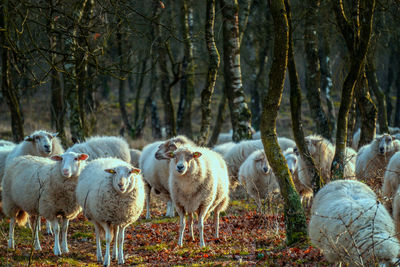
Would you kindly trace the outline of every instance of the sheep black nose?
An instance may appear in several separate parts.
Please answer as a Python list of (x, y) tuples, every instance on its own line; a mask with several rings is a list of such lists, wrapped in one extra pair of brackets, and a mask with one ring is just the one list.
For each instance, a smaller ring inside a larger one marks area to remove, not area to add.
[(263, 171), (266, 173), (267, 173), (269, 169), (267, 168), (269, 167), (263, 167)]
[(293, 169), (290, 168), (289, 170), (292, 175), (294, 173)]
[(177, 169), (179, 172), (183, 171), (184, 167), (183, 165), (177, 165)]
[(380, 150), (381, 153), (385, 152), (384, 151), (384, 147), (381, 147)]
[(48, 145), (44, 145), (44, 148), (47, 150), (45, 151), (50, 151), (50, 146)]

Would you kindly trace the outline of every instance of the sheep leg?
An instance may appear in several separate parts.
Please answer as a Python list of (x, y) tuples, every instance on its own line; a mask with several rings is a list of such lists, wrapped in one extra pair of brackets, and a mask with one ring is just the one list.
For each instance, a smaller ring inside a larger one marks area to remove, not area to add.
[(53, 235), (52, 226), (51, 228), (51, 223), (48, 221), (46, 221), (46, 231), (47, 235)]
[(214, 220), (215, 234), (215, 238), (219, 238), (219, 212), (220, 214), (219, 210), (216, 209), (214, 212)]
[(188, 220), (189, 224), (189, 228), (191, 237), (194, 242), (195, 238), (194, 240), (193, 225), (193, 213), (189, 213), (189, 222)]
[(112, 238), (110, 228), (108, 224), (106, 223), (101, 223), (102, 226), (105, 231), (105, 232), (106, 249), (104, 259), (103, 266), (110, 266), (110, 244), (112, 240)]
[(119, 226), (116, 226), (114, 230), (114, 241), (112, 255), (112, 259), (114, 260), (118, 258), (118, 238), (119, 230)]
[(182, 247), (183, 243), (183, 239), (186, 223), (185, 218), (185, 214), (180, 214), (180, 228), (179, 233), (178, 246)]
[(257, 206), (257, 211), (260, 213), (262, 213), (262, 205), (261, 200), (258, 196), (257, 198), (255, 198)]
[(97, 223), (94, 223), (96, 239), (96, 250), (97, 260), (98, 262), (102, 262), (103, 260), (101, 249), (101, 244), (100, 235), (101, 237), (99, 226)]
[(150, 204), (151, 186), (147, 183), (145, 183), (146, 200), (146, 219), (151, 219), (150, 208)]
[(204, 215), (206, 214), (199, 214), (199, 220), (198, 224), (200, 236), (200, 247), (205, 247), (204, 236)]
[(14, 239), (14, 233), (15, 223), (15, 219), (13, 216), (10, 220), (9, 229), (9, 233), (8, 248), (13, 249), (15, 248)]
[(165, 215), (167, 217), (175, 217), (175, 208), (173, 203), (172, 200), (168, 200), (167, 205), (167, 211)]
[(41, 251), (41, 247), (39, 237), (39, 225), (40, 217), (38, 216), (34, 216), (33, 219), (33, 228), (35, 232), (34, 235), (34, 246), (35, 250)]
[(69, 224), (69, 219), (65, 218), (63, 218), (61, 233), (62, 240), (62, 244), (61, 246), (62, 252), (67, 253), (69, 252), (67, 240), (67, 232)]
[(123, 264), (125, 263), (124, 258), (123, 249), (124, 241), (124, 237), (125, 227), (120, 227), (118, 235), (118, 241), (119, 245), (118, 250), (119, 248), (118, 255), (118, 264)]
[(51, 221), (52, 227), (54, 231), (54, 253), (56, 256), (60, 256), (61, 254), (60, 246), (59, 241), (59, 237), (60, 229), (57, 217), (56, 219), (55, 219)]

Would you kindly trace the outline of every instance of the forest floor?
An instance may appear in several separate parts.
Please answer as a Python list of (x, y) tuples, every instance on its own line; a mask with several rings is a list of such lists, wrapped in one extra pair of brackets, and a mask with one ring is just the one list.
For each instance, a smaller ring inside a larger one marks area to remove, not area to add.
[[(218, 239), (213, 237), (214, 229), (210, 219), (206, 224), (205, 229), (206, 248), (200, 248), (197, 228), (195, 223), (195, 241), (190, 240), (188, 232), (186, 228), (183, 248), (177, 246), (179, 223), (179, 218), (164, 218), (165, 205), (153, 197), (152, 206), (152, 219), (145, 220), (145, 210), (137, 222), (127, 228), (124, 249), (126, 262), (125, 266), (137, 265), (148, 266), (186, 266), (190, 265), (205, 266), (256, 266), (325, 266), (329, 265), (319, 250), (309, 245), (288, 247), (285, 242), (284, 220), (281, 212), (262, 214), (257, 212), (253, 201), (249, 202), (245, 200), (232, 200), (229, 207), (220, 218), (220, 235)], [(94, 227), (82, 214), (72, 221), (68, 232), (69, 254), (59, 257), (53, 255), (53, 237), (45, 234), (45, 224), (42, 220), (41, 242), (42, 252), (33, 251), (31, 262), (32, 266), (97, 266)], [(3, 219), (0, 224), (0, 266), (28, 266), (31, 253), (32, 242), (31, 231), (23, 227), (16, 227), (15, 236), (16, 250), (7, 249), (8, 227), (9, 219)], [(114, 260), (111, 265), (117, 265)], [(103, 254), (105, 245), (103, 241)]]

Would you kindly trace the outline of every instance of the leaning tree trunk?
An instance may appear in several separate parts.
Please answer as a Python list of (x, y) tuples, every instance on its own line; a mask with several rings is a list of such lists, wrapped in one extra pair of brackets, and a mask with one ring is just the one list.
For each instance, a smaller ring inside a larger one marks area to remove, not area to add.
[(237, 0), (220, 0), (223, 19), (223, 47), (225, 92), (226, 92), (230, 110), (233, 133), (233, 141), (237, 142), (244, 139), (252, 139), (251, 126), (251, 115), (246, 102), (242, 84), (240, 57), (240, 44), (239, 37), (238, 14), (238, 5)]
[(223, 122), (225, 121), (226, 111), (225, 113), (226, 109), (227, 98), (223, 89), (222, 92), (219, 103), (218, 108), (217, 118), (216, 118), (212, 133), (207, 145), (208, 147), (212, 147), (213, 146), (217, 143), (219, 134), (220, 134)]
[(270, 8), (274, 23), (274, 55), (269, 78), (269, 89), (263, 100), (263, 110), (261, 120), (261, 136), (267, 158), (277, 178), (280, 188), (281, 194), (284, 200), (284, 212), (286, 228), (286, 238), (289, 245), (296, 243), (305, 241), (307, 238), (307, 229), (306, 218), (300, 200), (300, 198), (296, 191), (292, 178), (281, 150), (278, 144), (276, 130), (276, 121), (284, 87), (284, 83), (288, 58), (289, 41), (288, 34), (288, 22), (285, 7), (283, 0), (270, 0)]
[(347, 131), (347, 119), (351, 105), (355, 86), (363, 68), (371, 36), (373, 16), (375, 4), (375, 0), (360, 0), (359, 10), (355, 15), (360, 17), (355, 20), (361, 23), (360, 25), (352, 25), (348, 20), (344, 12), (342, 0), (338, 1), (333, 1), (332, 3), (338, 25), (345, 40), (350, 54), (351, 63), (349, 72), (344, 81), (342, 88), (342, 94), (337, 123), (336, 144), (335, 153), (331, 168), (332, 175), (332, 179), (343, 179), (344, 175), (344, 167), (346, 163), (345, 154)]
[(312, 188), (315, 195), (323, 185), (323, 182), (320, 176), (319, 171), (316, 167), (313, 159), (310, 155), (308, 148), (305, 142), (304, 131), (303, 133), (301, 114), (301, 101), (302, 103), (301, 94), (301, 89), (297, 71), (294, 56), (294, 52), (293, 31), (291, 13), (291, 8), (289, 0), (285, 0), (285, 6), (287, 14), (288, 23), (289, 27), (289, 36), (288, 59), (288, 66), (290, 85), (290, 101), (292, 124), (293, 135), (298, 149), (302, 158), (307, 164), (307, 170), (312, 178)]
[(180, 133), (192, 138), (193, 134), (192, 129), (192, 103), (194, 98), (195, 90), (194, 92), (195, 83), (194, 79), (195, 65), (193, 53), (194, 48), (192, 40), (193, 32), (193, 15), (192, 0), (183, 0), (182, 16), (182, 20), (184, 40), (184, 56), (182, 70), (183, 76), (181, 80), (181, 98), (179, 104), (177, 115), (177, 131)]
[[(238, 9), (240, 10), (238, 11), (243, 10), (242, 14), (240, 14), (239, 19), (239, 30), (240, 34), (239, 39), (240, 45), (240, 47), (243, 40), (244, 34), (247, 28), (249, 18), (253, 0), (243, 0), (241, 1), (239, 0), (239, 6), (241, 6), (243, 7)], [(240, 3), (243, 2), (242, 4)]]
[(8, 1), (4, 1), (1, 8), (0, 19), (0, 28), (2, 28), (1, 35), (2, 59), (2, 92), (5, 99), (9, 107), (11, 115), (11, 126), (12, 130), (13, 138), (15, 142), (19, 142), (24, 139), (23, 116), (21, 108), (20, 110), (19, 93), (17, 88), (13, 88), (11, 74), (11, 56), (10, 45), (8, 44), (9, 34), (9, 17), (8, 8), (9, 6)]
[(394, 126), (396, 127), (400, 127), (400, 71), (398, 71), (398, 72), (395, 84), (396, 90), (396, 100), (395, 111)]
[(331, 139), (332, 135), (328, 120), (324, 110), (323, 111), (320, 92), (321, 80), (321, 73), (318, 52), (317, 24), (318, 22), (318, 12), (320, 1), (318, 0), (307, 0), (309, 8), (307, 10), (305, 17), (305, 25), (304, 36), (306, 60), (306, 95), (310, 108), (311, 114), (316, 126), (316, 132), (329, 140)]
[(207, 78), (205, 87), (202, 91), (201, 96), (201, 106), (202, 114), (201, 127), (199, 136), (198, 140), (198, 144), (203, 145), (207, 143), (211, 122), (211, 97), (213, 93), (215, 86), (219, 66), (220, 62), (220, 58), (214, 37), (215, 6), (215, 0), (207, 0), (206, 15), (205, 36), (209, 57), (209, 62)]

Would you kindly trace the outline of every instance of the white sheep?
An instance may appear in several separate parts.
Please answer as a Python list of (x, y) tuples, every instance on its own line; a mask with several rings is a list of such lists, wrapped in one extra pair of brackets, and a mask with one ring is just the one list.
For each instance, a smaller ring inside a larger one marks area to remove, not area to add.
[(168, 180), (169, 174), (169, 158), (164, 155), (167, 151), (173, 151), (183, 144), (195, 145), (194, 143), (185, 136), (180, 135), (165, 141), (158, 141), (148, 145), (143, 148), (142, 154), (139, 160), (139, 167), (141, 168), (143, 177), (146, 184), (146, 219), (150, 219), (150, 199), (151, 191), (158, 195), (167, 202), (167, 212), (165, 216), (174, 217), (174, 208), (170, 196)]
[(253, 152), (244, 162), (241, 166), (238, 173), (239, 181), (244, 187), (249, 195), (254, 199), (257, 205), (259, 213), (262, 209), (262, 204), (261, 199), (267, 198), (270, 209), (270, 201), (274, 193), (280, 193), (279, 185), (266, 157), (264, 150), (260, 149)]
[(317, 194), (314, 199), (309, 226), (309, 236), (312, 243), (317, 247), (322, 250), (326, 258), (330, 262), (344, 262), (352, 266), (358, 265), (363, 266), (372, 266), (375, 260), (380, 263), (389, 261), (394, 262), (400, 250), (400, 245), (397, 239), (393, 220), (383, 205), (378, 201), (374, 192), (366, 185), (360, 182), (352, 180), (338, 180), (330, 183), (323, 187)]
[(373, 179), (379, 178), (383, 178), (385, 169), (391, 158), (396, 152), (400, 150), (400, 143), (397, 139), (396, 141), (391, 135), (385, 134), (380, 137), (376, 137), (371, 143), (364, 146), (360, 148), (357, 155), (356, 164), (356, 176), (358, 180), (362, 180), (367, 181)]
[[(55, 237), (54, 250), (54, 255), (61, 255), (59, 243), (59, 230), (58, 216), (63, 220), (61, 235), (62, 235), (62, 248), (63, 252), (68, 252), (67, 239), (67, 231), (69, 220), (75, 217), (79, 213), (80, 208), (75, 199), (75, 189), (79, 174), (85, 165), (84, 161), (87, 159), (88, 155), (71, 152), (67, 152), (60, 156), (52, 156), (52, 159), (28, 155), (19, 157), (14, 159), (8, 163), (2, 184), (4, 190), (2, 196), (3, 212), (10, 217), (10, 221), (9, 248), (14, 248), (14, 231), (15, 223), (21, 224), (27, 217), (26, 213), (35, 217), (42, 216), (51, 222)], [(39, 224), (35, 222), (35, 250), (41, 250), (38, 233), (39, 228)]]
[(229, 201), (229, 180), (227, 168), (224, 160), (219, 154), (207, 148), (184, 145), (175, 150), (165, 153), (171, 158), (170, 165), (169, 185), (172, 200), (180, 217), (180, 225), (178, 245), (182, 247), (184, 231), (186, 224), (185, 214), (189, 214), (189, 227), (191, 236), (193, 240), (193, 214), (198, 213), (198, 223), (200, 235), (200, 246), (205, 247), (204, 236), (204, 222), (212, 210), (214, 214), (215, 237), (219, 238), (219, 213), (227, 208)]
[(400, 187), (398, 187), (393, 196), (393, 202), (392, 204), (393, 208), (392, 213), (396, 228), (396, 233), (399, 233), (400, 231)]
[(85, 153), (89, 155), (90, 160), (101, 158), (112, 157), (119, 158), (129, 163), (131, 162), (131, 156), (128, 143), (122, 137), (112, 136), (96, 136), (88, 138), (85, 142), (75, 144), (66, 151), (69, 151), (79, 153)]
[(10, 141), (4, 140), (0, 140), (0, 147), (5, 146), (15, 146), (15, 143), (14, 143)]
[[(358, 151), (358, 147), (361, 136), (361, 130), (359, 127), (356, 132), (355, 132), (353, 136), (352, 143), (351, 147), (356, 151)], [(375, 131), (373, 135), (373, 138), (379, 137), (382, 135), (376, 135), (376, 128)]]
[[(239, 169), (242, 164), (247, 158), (253, 152), (260, 149), (264, 149), (263, 145), (261, 140), (245, 140), (238, 143), (227, 152), (224, 157), (226, 161), (228, 168), (229, 174), (232, 179), (234, 184), (236, 182)], [(283, 137), (278, 137), (278, 142), (283, 152), (290, 147), (295, 147), (296, 145), (294, 141), (290, 139)]]
[(215, 143), (220, 144), (221, 144), (229, 142), (232, 142), (232, 136), (233, 132), (232, 131), (228, 133), (220, 133), (218, 136), (217, 142)]
[(212, 148), (212, 150), (220, 154), (224, 157), (224, 155), (226, 155), (231, 148), (235, 146), (235, 143), (233, 142), (229, 142), (227, 143), (223, 143)]
[(391, 210), (392, 212), (392, 200), (399, 187), (400, 183), (400, 152), (396, 152), (391, 158), (386, 168), (386, 170), (384, 174), (384, 180), (382, 188), (382, 192), (385, 197), (387, 197), (386, 206), (390, 213)]
[(123, 248), (125, 228), (138, 219), (143, 210), (145, 198), (144, 185), (140, 173), (140, 169), (134, 168), (128, 163), (116, 158), (100, 158), (88, 163), (87, 167), (83, 170), (79, 178), (76, 190), (76, 199), (83, 209), (84, 215), (94, 224), (96, 236), (97, 254), (97, 261), (102, 262), (102, 256), (100, 238), (100, 233), (105, 232), (106, 248), (103, 265), (110, 266), (110, 244), (114, 236), (113, 258), (118, 258), (118, 264), (124, 264), (124, 259)]
[(142, 151), (141, 151), (137, 149), (130, 149), (131, 162), (132, 166), (134, 166), (138, 167), (139, 165), (139, 161)]
[(0, 149), (0, 183), (1, 185), (2, 178), (4, 174), (5, 169), (6, 159), (9, 154), (14, 148), (14, 146), (1, 146)]

